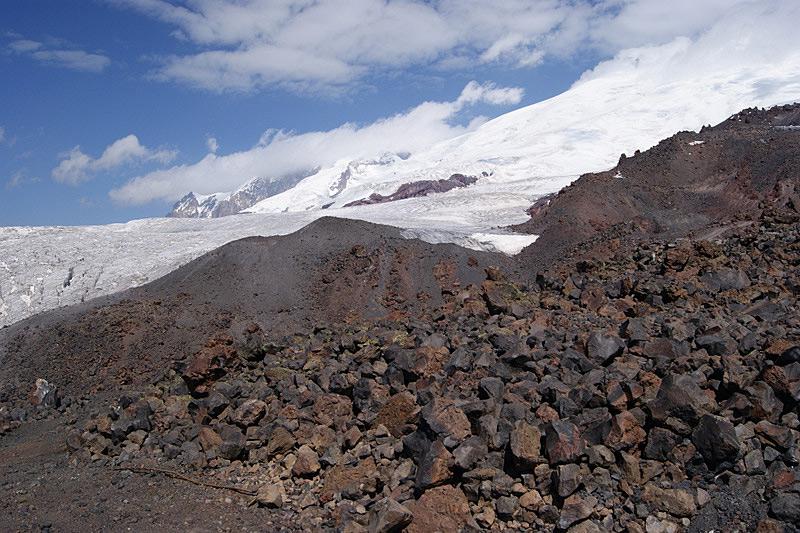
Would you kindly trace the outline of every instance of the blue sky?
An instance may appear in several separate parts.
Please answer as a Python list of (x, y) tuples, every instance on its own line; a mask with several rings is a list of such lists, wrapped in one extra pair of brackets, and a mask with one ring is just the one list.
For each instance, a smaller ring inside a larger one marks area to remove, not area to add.
[[(357, 152), (364, 139), (358, 129), (391, 116), (385, 148), (417, 147), (464, 131), (475, 117), (491, 117), (560, 93), (597, 62), (627, 47), (658, 43), (700, 31), (735, 1), (676, 2), (671, 7), (675, 20), (665, 20), (663, 3), (646, 0), (616, 1), (516, 0), (490, 2), (481, 0), (441, 1), (321, 0), (243, 0), (106, 0), (75, 2), (60, 0), (3, 0), (0, 9), (0, 225), (70, 225), (114, 222), (165, 214), (175, 197), (191, 189), (203, 193), (225, 190), (252, 177), (236, 172), (287, 172)], [(288, 135), (319, 149), (307, 159), (284, 151), (282, 141)], [(273, 146), (256, 159), (249, 157), (260, 141)], [(446, 102), (433, 113), (422, 102)], [(464, 98), (464, 87), (477, 88), (476, 97)], [(400, 118), (420, 116), (418, 128)], [(267, 130), (282, 130), (284, 134), (261, 137)], [(343, 137), (341, 125), (352, 123)]]

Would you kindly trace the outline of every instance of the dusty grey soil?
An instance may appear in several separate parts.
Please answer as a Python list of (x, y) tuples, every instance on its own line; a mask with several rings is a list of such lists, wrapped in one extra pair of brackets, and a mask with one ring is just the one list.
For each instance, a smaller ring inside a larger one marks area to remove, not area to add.
[(65, 426), (62, 420), (43, 420), (26, 424), (11, 436), (0, 439), (0, 527), (4, 531), (131, 531), (154, 530), (189, 531), (260, 531), (277, 529), (270, 512), (246, 505), (251, 498), (228, 491), (210, 489), (162, 476), (139, 475), (98, 464), (78, 464), (69, 457), (64, 441)]

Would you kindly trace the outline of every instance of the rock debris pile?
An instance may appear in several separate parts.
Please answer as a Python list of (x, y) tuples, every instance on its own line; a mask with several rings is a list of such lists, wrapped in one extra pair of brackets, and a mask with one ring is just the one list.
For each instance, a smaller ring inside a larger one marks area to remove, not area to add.
[(685, 530), (797, 531), (800, 524), (800, 422), (796, 408), (800, 399), (800, 215), (790, 206), (764, 209), (758, 219), (717, 241), (687, 239), (619, 246), (609, 260), (585, 260), (542, 273), (528, 286), (508, 281), (501, 270), (489, 268), (483, 284), (446, 288), (442, 307), (429, 315), (395, 314), (381, 320), (319, 325), (312, 330), (276, 338), (254, 325), (237, 339), (222, 331), (151, 386), (125, 396), (71, 429), (66, 440), (76, 460), (123, 466), (150, 465), (249, 490), (255, 495), (240, 502), (270, 508), (270, 523), (285, 529), (337, 529), (343, 531), (427, 531), (492, 530), (674, 532)]

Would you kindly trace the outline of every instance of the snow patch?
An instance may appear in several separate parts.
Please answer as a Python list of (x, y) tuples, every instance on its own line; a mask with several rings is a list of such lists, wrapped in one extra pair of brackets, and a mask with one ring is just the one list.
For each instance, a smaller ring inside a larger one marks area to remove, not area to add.
[(537, 241), (538, 235), (529, 235), (498, 233), (474, 233), (470, 235), (470, 239), (475, 241), (480, 249), (485, 249), (492, 250), (511, 255), (515, 255), (521, 252), (523, 249)]
[(705, 141), (701, 140), (695, 140), (688, 143), (689, 146), (695, 146), (705, 144)]

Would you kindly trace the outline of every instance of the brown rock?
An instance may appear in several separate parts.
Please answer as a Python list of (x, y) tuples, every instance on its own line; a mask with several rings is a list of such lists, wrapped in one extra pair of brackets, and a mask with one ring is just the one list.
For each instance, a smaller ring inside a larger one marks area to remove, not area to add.
[(454, 458), (441, 441), (437, 440), (432, 443), (425, 454), (421, 458), (417, 466), (416, 485), (418, 489), (423, 490), (429, 487), (441, 484), (452, 477), (452, 473), (451, 469), (454, 463)]
[(461, 409), (455, 406), (452, 400), (449, 399), (436, 397), (424, 407), (421, 413), (422, 417), (431, 429), (441, 438), (451, 437), (459, 441), (466, 439), (471, 433), (471, 425), (469, 420)]
[(270, 484), (259, 488), (255, 500), (260, 506), (274, 508), (278, 508), (282, 507), (286, 496), (283, 484), (279, 482), (280, 483)]
[(341, 427), (346, 422), (352, 420), (352, 401), (346, 396), (331, 393), (318, 396), (314, 403), (314, 407), (313, 411), (316, 418), (317, 422), (323, 425), (335, 427)]
[(420, 410), (416, 403), (415, 397), (409, 393), (404, 391), (390, 397), (386, 403), (380, 408), (377, 414), (373, 426), (384, 425), (390, 432), (393, 436), (398, 437), (402, 436), (404, 428), (415, 421)]
[(184, 372), (183, 377), (190, 389), (199, 393), (204, 393), (208, 391), (210, 385), (225, 374), (230, 364), (236, 357), (236, 351), (233, 345), (233, 338), (229, 335), (221, 333), (209, 339), (203, 347), (192, 356)]
[(755, 429), (756, 434), (766, 439), (766, 441), (776, 446), (781, 449), (786, 450), (797, 443), (797, 439), (794, 432), (789, 428), (775, 424), (762, 420), (756, 424)]
[(770, 518), (764, 518), (757, 524), (756, 529), (756, 533), (784, 533), (787, 531), (783, 523), (777, 520)]
[(574, 525), (568, 529), (567, 533), (605, 533), (607, 529), (599, 525), (596, 521), (590, 520), (586, 520)]
[(574, 494), (565, 499), (558, 521), (558, 527), (561, 529), (567, 529), (573, 524), (587, 518), (592, 514), (594, 507), (598, 501), (595, 497), (589, 496), (583, 496), (579, 494)]
[(514, 302), (519, 299), (520, 294), (513, 284), (503, 281), (486, 280), (481, 284), (482, 293), (488, 309), (491, 314), (509, 313)]
[(406, 354), (401, 358), (396, 358), (395, 363), (406, 372), (418, 378), (429, 378), (437, 375), (441, 373), (445, 364), (450, 359), (450, 351), (445, 347), (422, 346)]
[(642, 500), (658, 510), (664, 511), (678, 517), (691, 517), (696, 513), (697, 509), (693, 492), (686, 489), (666, 489), (659, 487), (653, 483), (646, 484), (642, 493)]
[(515, 426), (510, 435), (509, 449), (516, 463), (520, 466), (530, 468), (536, 463), (541, 461), (541, 441), (542, 435), (538, 428), (524, 421), (518, 421)]
[(471, 517), (469, 504), (465, 495), (460, 489), (449, 485), (429, 489), (417, 500), (406, 505), (413, 515), (413, 520), (406, 530), (407, 533), (455, 532), (460, 531), (466, 527), (471, 527), (478, 529)]
[(632, 484), (637, 485), (641, 482), (642, 476), (639, 459), (632, 455), (621, 451), (620, 458), (621, 456), (621, 462), (620, 466), (626, 480)]
[(326, 471), (323, 487), (320, 493), (320, 501), (325, 503), (334, 499), (336, 493), (355, 494), (371, 494), (375, 492), (376, 488), (375, 476), (376, 470), (376, 463), (372, 456), (368, 456), (365, 460), (361, 461), (353, 467), (338, 465)]
[(611, 429), (604, 444), (616, 451), (637, 446), (647, 438), (647, 434), (640, 424), (636, 417), (629, 411), (624, 411), (612, 417), (612, 422)]
[(544, 501), (540, 493), (536, 490), (531, 490), (519, 497), (519, 504), (522, 508), (534, 511), (538, 510), (544, 503)]
[(545, 445), (547, 456), (551, 463), (561, 463), (574, 462), (584, 453), (586, 444), (577, 427), (569, 421), (555, 421), (548, 424), (546, 432)]
[(295, 445), (295, 439), (292, 435), (286, 428), (279, 426), (273, 430), (268, 440), (266, 448), (267, 454), (271, 456), (273, 455), (285, 453), (292, 449)]
[(263, 401), (255, 399), (249, 399), (242, 403), (234, 412), (232, 418), (233, 422), (245, 428), (254, 425), (263, 417), (266, 412), (266, 405)]
[(553, 422), (560, 419), (557, 411), (548, 405), (543, 403), (536, 410), (536, 414), (539, 420), (545, 423)]
[(297, 460), (292, 468), (292, 472), (295, 476), (302, 477), (309, 477), (314, 475), (319, 472), (320, 468), (319, 458), (316, 452), (307, 445), (302, 445), (297, 452)]
[(198, 441), (204, 451), (209, 452), (213, 450), (218, 450), (223, 441), (221, 436), (211, 428), (206, 426), (200, 428), (198, 435)]
[(789, 381), (782, 367), (776, 365), (772, 365), (765, 368), (762, 372), (761, 379), (771, 387), (775, 391), (784, 396), (790, 395), (790, 388)]

